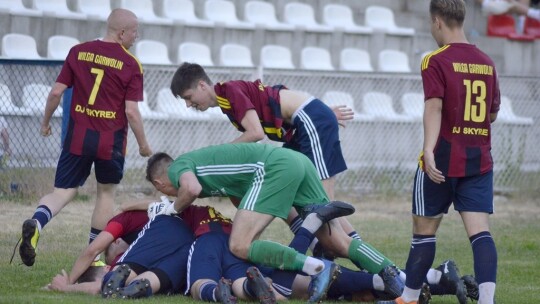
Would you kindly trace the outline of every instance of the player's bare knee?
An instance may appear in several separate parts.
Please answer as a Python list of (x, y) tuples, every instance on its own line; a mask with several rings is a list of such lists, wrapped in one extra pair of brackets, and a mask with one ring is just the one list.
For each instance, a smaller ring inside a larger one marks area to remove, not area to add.
[(247, 259), (248, 257), (249, 247), (251, 243), (246, 244), (246, 243), (236, 239), (231, 238), (229, 241), (229, 248), (231, 252), (232, 253), (237, 257), (243, 259)]

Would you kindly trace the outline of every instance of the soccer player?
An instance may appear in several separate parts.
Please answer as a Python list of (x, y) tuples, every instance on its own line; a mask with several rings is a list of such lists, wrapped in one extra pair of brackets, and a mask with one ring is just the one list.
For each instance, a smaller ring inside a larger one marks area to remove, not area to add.
[(57, 166), (53, 192), (42, 197), (32, 218), (23, 222), (19, 252), (23, 263), (31, 267), (35, 261), (37, 243), (42, 229), (56, 215), (76, 196), (79, 187), (83, 185), (94, 166), (97, 183), (96, 202), (91, 221), (90, 243), (113, 216), (115, 190), (123, 176), (128, 126), (129, 125), (136, 138), (141, 156), (150, 156), (152, 152), (147, 142), (137, 102), (143, 99), (143, 71), (139, 62), (128, 50), (138, 36), (138, 18), (130, 11), (123, 9), (114, 9), (107, 20), (107, 32), (103, 40), (96, 40), (76, 45), (70, 50), (63, 67), (47, 99), (44, 116), (41, 125), (41, 135), (46, 136), (51, 135), (50, 120), (53, 113), (58, 106), (63, 92), (69, 87), (73, 87), (69, 126)]
[[(202, 67), (198, 64), (184, 63), (177, 70), (171, 82), (171, 90), (173, 95), (183, 98), (188, 106), (204, 112), (211, 107), (220, 107), (237, 129), (243, 132), (234, 142), (255, 142), (264, 138), (265, 134), (271, 140), (284, 142), (284, 147), (297, 151), (307, 156), (315, 167), (318, 176), (330, 200), (334, 199), (334, 185), (335, 175), (347, 169), (342, 153), (339, 138), (339, 128), (338, 121), (352, 119), (352, 110), (348, 108), (337, 108), (333, 111), (320, 100), (301, 92), (287, 89), (284, 85), (266, 86), (259, 80), (254, 82), (240, 81), (231, 81), (220, 83), (214, 85)], [(387, 266), (393, 263), (369, 244), (361, 240), (357, 233), (345, 217), (336, 219), (344, 231), (363, 247), (359, 254), (369, 253), (362, 256), (362, 265), (356, 265), (373, 273), (378, 273)], [(302, 220), (293, 208), (288, 216), (287, 221), (291, 227), (302, 226)], [(346, 251), (342, 257), (349, 257)]]
[[(421, 69), (425, 98), (424, 121), (424, 146), (414, 181), (412, 205), (413, 219), (413, 236), (406, 267), (407, 271), (406, 286), (401, 296), (394, 301), (380, 303), (416, 303), (424, 277), (435, 257), (436, 233), (444, 215), (452, 203), (461, 216), (473, 251), (475, 277), (479, 285), (479, 304), (492, 304), (494, 300), (497, 266), (497, 253), (495, 244), (489, 229), (489, 214), (493, 213), (493, 163), (491, 155), (491, 125), (496, 119), (500, 103), (500, 95), (494, 62), (475, 46), (468, 43), (463, 28), (465, 13), (465, 4), (463, 0), (430, 0), (431, 34), (440, 48), (423, 58)], [(462, 284), (455, 290), (460, 303), (467, 303)]]
[[(175, 160), (165, 153), (158, 153), (149, 159), (147, 167), (147, 178), (159, 192), (176, 197), (176, 202), (165, 211), (169, 213), (180, 212), (194, 201), (197, 197), (220, 196), (234, 197), (241, 200), (233, 222), (233, 228), (229, 242), (231, 251), (237, 256), (265, 266), (294, 271), (303, 271), (311, 276), (334, 267), (332, 263), (322, 261), (304, 255), (315, 234), (321, 242), (331, 248), (341, 256), (348, 257), (357, 265), (365, 263), (365, 255), (361, 251), (367, 248), (365, 244), (349, 237), (334, 218), (351, 214), (354, 210), (350, 205), (340, 202), (330, 202), (318, 177), (315, 167), (305, 155), (291, 150), (257, 143), (236, 143), (218, 145), (196, 150), (182, 155)], [(276, 216), (285, 220), (292, 206), (306, 214), (301, 230), (293, 239), (289, 248), (277, 243), (258, 240), (259, 235)], [(394, 265), (391, 261), (380, 259), (377, 266), (384, 270)], [(320, 227), (327, 222), (331, 227), (332, 235), (328, 226)], [(373, 250), (374, 255), (379, 253)]]

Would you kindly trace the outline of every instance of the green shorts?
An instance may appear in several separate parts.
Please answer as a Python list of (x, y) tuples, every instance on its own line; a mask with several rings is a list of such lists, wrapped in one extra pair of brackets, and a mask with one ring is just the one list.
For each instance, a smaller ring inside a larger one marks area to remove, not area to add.
[(281, 218), (286, 219), (292, 207), (302, 207), (309, 204), (324, 204), (329, 201), (328, 197), (319, 179), (317, 171), (311, 161), (304, 155), (298, 152), (287, 149), (277, 149), (269, 155), (260, 171), (255, 174), (251, 186), (243, 198), (238, 208), (275, 216)]

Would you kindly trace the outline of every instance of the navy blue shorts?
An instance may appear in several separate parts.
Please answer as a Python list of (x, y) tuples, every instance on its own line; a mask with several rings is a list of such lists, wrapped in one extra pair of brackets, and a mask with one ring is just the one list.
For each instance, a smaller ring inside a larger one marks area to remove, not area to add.
[(415, 176), (412, 203), (412, 211), (415, 215), (432, 217), (447, 213), (452, 202), (456, 211), (481, 212), (493, 214), (493, 170), (481, 175), (456, 178), (446, 178), (446, 182), (439, 184), (434, 183), (419, 167)]
[(83, 185), (90, 174), (92, 166), (93, 164), (95, 168), (95, 174), (97, 182), (103, 184), (119, 184), (123, 176), (124, 165), (125, 161), (124, 157), (115, 159), (107, 160), (98, 159), (93, 156), (81, 156), (70, 153), (63, 149), (59, 158), (56, 171), (54, 187), (66, 189), (79, 187)]
[(306, 155), (314, 164), (321, 180), (327, 179), (347, 169), (346, 163), (342, 153), (339, 137), (339, 127), (337, 119), (333, 111), (326, 105), (321, 100), (313, 99), (300, 110), (295, 113), (293, 124), (296, 130), (294, 135), (291, 141), (284, 144), (283, 147), (292, 149)]
[(234, 282), (237, 279), (246, 276), (246, 271), (252, 264), (235, 256), (230, 252), (228, 244), (229, 240), (229, 235), (225, 233), (213, 231), (204, 234), (198, 237), (191, 247), (188, 262), (188, 266), (187, 279), (188, 283), (185, 294), (188, 294), (193, 283), (200, 279), (209, 279), (218, 282), (222, 276)]
[(145, 225), (138, 238), (131, 245), (119, 260), (117, 264), (132, 263), (137, 264), (150, 271), (156, 269), (160, 270), (166, 274), (171, 283), (172, 292), (179, 292), (182, 285), (185, 284), (187, 262), (190, 248), (194, 240), (193, 232), (183, 220), (175, 216), (159, 215)]

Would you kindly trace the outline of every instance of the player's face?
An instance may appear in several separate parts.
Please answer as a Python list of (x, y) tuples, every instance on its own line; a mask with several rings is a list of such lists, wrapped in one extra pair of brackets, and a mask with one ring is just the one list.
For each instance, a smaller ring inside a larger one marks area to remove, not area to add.
[(208, 93), (207, 87), (204, 82), (200, 81), (196, 87), (187, 90), (180, 96), (185, 100), (187, 108), (193, 108), (199, 111), (206, 111), (210, 106), (211, 98)]
[(121, 36), (122, 40), (122, 44), (126, 49), (130, 49), (133, 44), (138, 37), (138, 25), (136, 24), (123, 30), (122, 31)]

